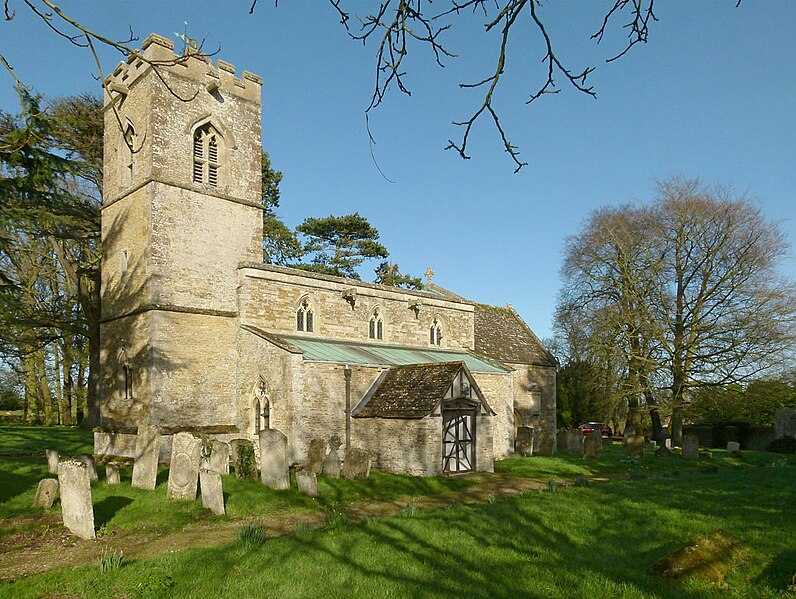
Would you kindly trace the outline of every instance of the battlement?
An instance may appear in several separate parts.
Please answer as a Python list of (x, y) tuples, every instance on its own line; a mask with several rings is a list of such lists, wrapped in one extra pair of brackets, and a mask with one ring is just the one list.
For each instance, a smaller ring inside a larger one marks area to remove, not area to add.
[(244, 70), (240, 78), (236, 77), (234, 65), (218, 58), (214, 66), (212, 61), (202, 53), (189, 47), (184, 54), (175, 54), (172, 40), (153, 33), (143, 43), (141, 49), (130, 53), (126, 62), (120, 62), (111, 75), (107, 77), (105, 88), (105, 102), (106, 106), (120, 95), (125, 95), (141, 76), (155, 68), (166, 77), (173, 75), (198, 82), (196, 91), (201, 91), (200, 86), (212, 94), (230, 94), (245, 100), (259, 103), (261, 96), (262, 77)]

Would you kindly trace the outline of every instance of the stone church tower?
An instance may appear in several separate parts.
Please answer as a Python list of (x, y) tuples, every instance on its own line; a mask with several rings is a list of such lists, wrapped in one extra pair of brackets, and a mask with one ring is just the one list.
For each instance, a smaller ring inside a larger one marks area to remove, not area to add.
[(216, 66), (195, 54), (175, 55), (171, 40), (152, 34), (139, 51), (117, 67), (106, 84), (102, 226), (101, 418), (105, 427), (148, 423), (197, 429), (234, 426), (238, 318), (237, 295), (239, 263), (262, 261), (261, 162), (261, 78), (246, 71), (237, 79), (234, 66), (218, 59)]

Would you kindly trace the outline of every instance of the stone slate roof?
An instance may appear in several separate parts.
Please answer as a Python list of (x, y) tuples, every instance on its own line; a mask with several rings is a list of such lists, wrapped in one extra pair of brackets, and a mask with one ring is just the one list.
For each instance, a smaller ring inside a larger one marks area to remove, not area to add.
[(401, 366), (393, 366), (384, 372), (352, 413), (357, 418), (371, 417), (413, 419), (420, 419), (430, 414), (440, 403), (456, 375), (463, 366), (462, 361), (430, 364), (416, 364)]
[(557, 366), (557, 360), (546, 348), (512, 307), (498, 307), (485, 304), (475, 304), (474, 321), (475, 352), (503, 363), (512, 363), (533, 364), (553, 367)]

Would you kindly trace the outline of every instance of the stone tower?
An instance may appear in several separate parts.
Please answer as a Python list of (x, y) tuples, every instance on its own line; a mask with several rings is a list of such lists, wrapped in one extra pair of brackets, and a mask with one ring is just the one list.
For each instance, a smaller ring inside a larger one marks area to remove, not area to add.
[(152, 34), (140, 49), (117, 67), (106, 83), (102, 220), (101, 418), (105, 426), (147, 423), (196, 428), (234, 426), (238, 319), (236, 291), (239, 263), (262, 261), (261, 164), (261, 78), (246, 71), (237, 79), (234, 66), (219, 59), (215, 65), (198, 54), (175, 55), (171, 40)]

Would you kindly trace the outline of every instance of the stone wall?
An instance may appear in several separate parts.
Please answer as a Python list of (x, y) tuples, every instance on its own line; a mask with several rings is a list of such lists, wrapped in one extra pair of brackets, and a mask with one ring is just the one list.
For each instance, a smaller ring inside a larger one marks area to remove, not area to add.
[[(270, 266), (255, 267), (247, 265), (242, 271), (240, 306), (242, 322), (279, 334), (303, 334), (296, 331), (296, 311), (303, 297), (308, 297), (314, 309), (314, 332), (310, 336), (353, 341), (429, 347), (429, 329), (435, 316), (443, 323), (443, 348), (473, 348), (473, 305), (431, 298), (426, 295), (338, 278)], [(368, 325), (375, 308), (379, 308), (384, 321), (384, 339), (380, 341), (369, 340)], [(356, 290), (356, 300), (353, 308), (343, 296), (343, 291)], [(418, 301), (422, 303), (418, 312), (410, 307)]]
[(484, 395), (486, 401), (495, 413), (490, 427), (492, 432), (494, 459), (506, 458), (514, 453), (514, 425), (512, 385), (511, 373), (502, 374), (482, 373), (472, 373), (475, 380)]
[(352, 424), (356, 441), (353, 446), (362, 448), (370, 452), (374, 459), (374, 467), (379, 470), (417, 476), (436, 476), (442, 474), (442, 419), (438, 416), (428, 416), (419, 420), (371, 418), (354, 418)]
[[(551, 435), (555, 437), (557, 428), (556, 417), (556, 369), (552, 367), (533, 365), (525, 365), (515, 364), (512, 376), (514, 406), (523, 422), (522, 424)], [(529, 390), (532, 384), (538, 386), (538, 391)]]

